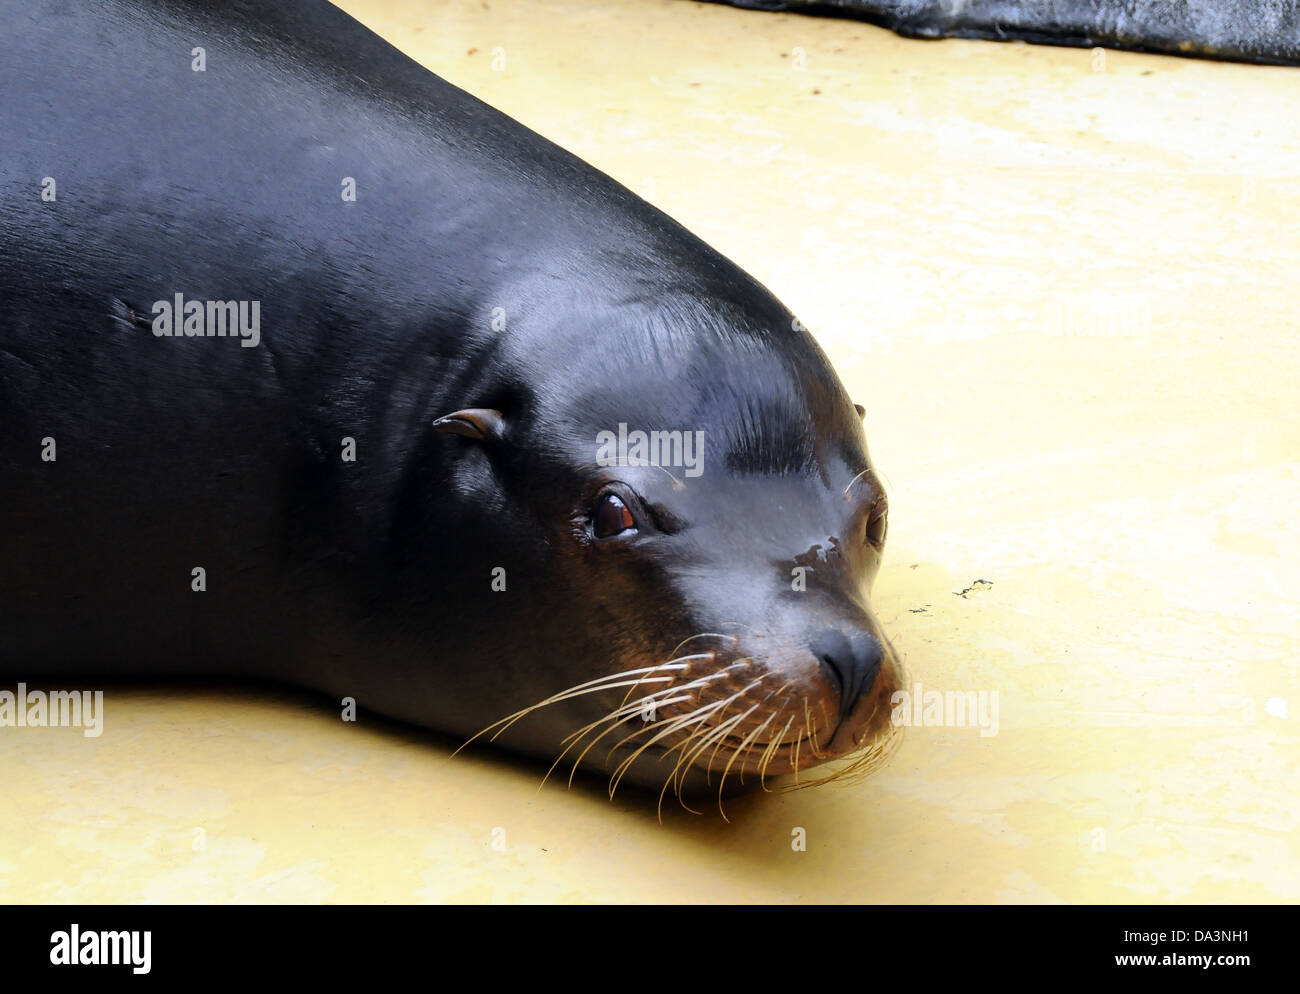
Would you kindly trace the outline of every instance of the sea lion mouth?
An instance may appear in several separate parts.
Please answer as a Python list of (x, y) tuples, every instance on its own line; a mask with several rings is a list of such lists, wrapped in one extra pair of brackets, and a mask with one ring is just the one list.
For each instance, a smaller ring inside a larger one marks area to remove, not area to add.
[[(719, 812), (727, 820), (723, 801), (728, 780), (743, 786), (749, 778), (765, 790), (791, 790), (838, 781), (857, 781), (881, 766), (898, 743), (899, 731), (889, 719), (889, 696), (899, 684), (900, 670), (891, 651), (873, 687), (846, 712), (838, 702), (750, 656), (735, 658), (722, 666), (719, 650), (674, 655), (667, 663), (619, 671), (567, 689), (496, 722), (467, 741), (460, 749), (486, 734), (492, 741), (536, 710), (579, 698), (609, 696), (605, 715), (574, 730), (558, 744), (559, 754), (543, 778), (543, 785), (568, 759), (570, 786), (585, 759), (609, 772), (609, 798), (636, 763), (639, 782), (646, 783), (648, 768), (663, 778), (658, 805), (659, 817), (670, 790), (689, 811), (687, 784), (716, 786)], [(794, 782), (769, 787), (768, 779), (792, 774)], [(810, 768), (828, 766), (812, 779), (806, 776)], [(734, 638), (705, 632), (701, 637)]]
[[(806, 728), (798, 729), (792, 718), (783, 714), (774, 736), (770, 726), (758, 726), (746, 734), (722, 731), (727, 721), (703, 724), (692, 729), (680, 729), (667, 739), (626, 757), (610, 778), (609, 794), (612, 800), (621, 778), (635, 760), (654, 768), (657, 764), (665, 782), (658, 795), (658, 815), (662, 822), (663, 803), (671, 792), (684, 809), (700, 814), (689, 802), (692, 794), (700, 793), (700, 783), (715, 792), (719, 812), (724, 821), (730, 821), (724, 808), (725, 790), (728, 780), (741, 787), (754, 782), (766, 792), (787, 792), (834, 782), (851, 783), (867, 778), (885, 763), (901, 741), (901, 729), (888, 720), (889, 712), (873, 705), (858, 734), (837, 734), (830, 745), (816, 742)], [(689, 777), (695, 777), (694, 791), (687, 791)], [(778, 784), (771, 783), (777, 777), (793, 778)], [(767, 737), (754, 734), (766, 730)]]

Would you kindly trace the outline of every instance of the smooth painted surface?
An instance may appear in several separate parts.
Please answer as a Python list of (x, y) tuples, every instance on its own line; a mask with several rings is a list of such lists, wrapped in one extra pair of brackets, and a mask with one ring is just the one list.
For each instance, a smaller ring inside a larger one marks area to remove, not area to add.
[(854, 22), (752, 13), (673, 0), (508, 4), (351, 0), (342, 6), (425, 64), (648, 196), (768, 284), (814, 331), (867, 413), (872, 452), (892, 488), (891, 538), (875, 601), (915, 680), (932, 689), (998, 692), (998, 734), (967, 728), (911, 728), (892, 765), (867, 784), (749, 797), (728, 805), (731, 823), (666, 807), (663, 826), (642, 797), (607, 800), (598, 785), (535, 787), (541, 771), (479, 751), (448, 761), (449, 742), (401, 728), (346, 725), (314, 699), (221, 689), (108, 689), (104, 734), (88, 739), (75, 729), (0, 729), (0, 901), (720, 901), (1027, 902), (1295, 901), (1300, 898), (1297, 630), (1300, 429), (1295, 414), (1300, 134), (1300, 72), (1157, 57), (970, 42), (915, 42)]

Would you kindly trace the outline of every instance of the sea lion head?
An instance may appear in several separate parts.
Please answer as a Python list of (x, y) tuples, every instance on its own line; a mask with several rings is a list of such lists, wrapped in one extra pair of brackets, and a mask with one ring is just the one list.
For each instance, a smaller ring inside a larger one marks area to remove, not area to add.
[(492, 359), (496, 371), (475, 403), (436, 422), (461, 447), (450, 489), (462, 503), (463, 541), (504, 567), (515, 599), (500, 601), (492, 632), (476, 644), (502, 685), (500, 720), (483, 733), (554, 761), (567, 779), (575, 766), (606, 772), (612, 790), (629, 782), (685, 796), (707, 783), (716, 789), (793, 773), (802, 783), (863, 772), (875, 766), (894, 741), (889, 699), (901, 682), (899, 662), (868, 601), (886, 538), (887, 500), (867, 450), (861, 415), (811, 336), (774, 298), (749, 286), (729, 295), (681, 293), (659, 287), (651, 302), (583, 307), (581, 316), (502, 344)]

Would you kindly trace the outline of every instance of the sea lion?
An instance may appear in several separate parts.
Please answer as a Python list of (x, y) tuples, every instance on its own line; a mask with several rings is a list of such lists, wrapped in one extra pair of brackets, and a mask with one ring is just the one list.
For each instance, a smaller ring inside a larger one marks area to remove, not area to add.
[(959, 38), (1025, 42), (1087, 48), (1098, 47), (1276, 65), (1300, 66), (1300, 4), (1295, 0), (712, 0), (744, 8), (849, 17), (880, 25), (909, 38)]
[[(0, 50), (0, 186), (7, 222), (0, 237), (0, 639), (0, 668), (17, 680), (178, 675), (268, 679), (311, 688), (432, 729), (606, 772), (611, 780), (678, 792), (795, 772), (838, 758), (840, 772), (870, 768), (894, 739), (887, 700), (899, 684), (898, 662), (867, 603), (885, 539), (886, 503), (855, 407), (814, 339), (762, 285), (622, 185), (423, 68), (324, 0), (273, 3), (121, 0), (93, 5), (7, 1)], [(668, 431), (669, 459), (640, 444)]]

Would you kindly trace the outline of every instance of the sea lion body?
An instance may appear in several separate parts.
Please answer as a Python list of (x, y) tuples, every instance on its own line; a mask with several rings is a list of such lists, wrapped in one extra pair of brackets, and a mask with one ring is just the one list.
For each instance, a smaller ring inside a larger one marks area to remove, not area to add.
[[(544, 706), (502, 730), (500, 744), (545, 758), (560, 755), (567, 734), (660, 690), (583, 762), (615, 774), (626, 751), (671, 728), (623, 771), (625, 782), (680, 785), (688, 734), (743, 771), (785, 772), (828, 758), (880, 741), (896, 666), (865, 599), (883, 539), (883, 505), (854, 408), (816, 342), (762, 286), (670, 219), (585, 163), (422, 68), (329, 4), (116, 0), (110, 4), (8, 3), (0, 46), (0, 192), (7, 220), (0, 234), (0, 671), (30, 681), (180, 674), (276, 680), (356, 699), (362, 707), (464, 738), (572, 686), (608, 683)], [(598, 437), (621, 426), (704, 433), (703, 470), (598, 463)], [(184, 323), (186, 302), (239, 302), (251, 328), (223, 337)], [(633, 529), (596, 537), (615, 503), (626, 509)], [(635, 731), (643, 736), (609, 757), (606, 747)], [(804, 759), (789, 754), (797, 712)]]
[(1093, 48), (1098, 46), (1126, 50), (1290, 66), (1300, 65), (1300, 5), (1294, 0), (716, 0), (745, 8), (850, 17), (884, 26), (907, 38), (964, 38)]

